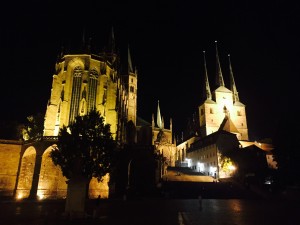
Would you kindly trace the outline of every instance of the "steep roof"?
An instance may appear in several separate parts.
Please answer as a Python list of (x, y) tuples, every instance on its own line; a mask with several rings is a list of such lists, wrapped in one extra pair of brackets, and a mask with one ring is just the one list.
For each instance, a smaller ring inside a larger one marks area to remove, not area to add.
[(226, 116), (225, 117), (222, 122), (219, 128), (219, 130), (224, 130), (228, 132), (235, 133), (239, 133), (239, 132), (234, 124), (230, 118), (231, 117)]
[(140, 117), (137, 117), (137, 118), (136, 122), (137, 126), (151, 126), (151, 123), (148, 122)]
[(224, 130), (218, 130), (218, 131), (211, 134), (200, 139), (196, 141), (192, 144), (190, 149), (188, 149), (188, 152), (193, 152), (191, 151), (197, 150), (200, 148), (201, 148), (214, 144), (216, 144), (221, 136), (226, 136), (235, 140), (238, 147), (239, 143), (238, 140), (235, 134), (228, 132)]

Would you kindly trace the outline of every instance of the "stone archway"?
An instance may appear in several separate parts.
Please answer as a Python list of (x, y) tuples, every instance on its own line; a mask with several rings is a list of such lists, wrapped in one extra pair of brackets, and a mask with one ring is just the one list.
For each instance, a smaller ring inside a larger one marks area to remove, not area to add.
[(32, 145), (25, 150), (21, 160), (21, 165), (19, 175), (17, 188), (16, 192), (16, 196), (18, 199), (27, 198), (29, 197), (30, 191), (32, 187), (32, 184), (34, 171), (36, 159), (36, 150)]
[(67, 186), (66, 182), (67, 180), (62, 174), (62, 172), (59, 166), (55, 166), (50, 156), (50, 153), (52, 148), (50, 145), (45, 151), (42, 156), (42, 160), (41, 165), (39, 178), (37, 194), (40, 199), (46, 199), (51, 198), (49, 199), (58, 198), (65, 198), (67, 193)]

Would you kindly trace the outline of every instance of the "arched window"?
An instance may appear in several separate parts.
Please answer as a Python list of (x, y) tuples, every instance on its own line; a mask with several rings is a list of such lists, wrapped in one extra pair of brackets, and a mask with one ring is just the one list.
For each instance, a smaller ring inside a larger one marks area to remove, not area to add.
[(88, 112), (95, 108), (96, 102), (97, 86), (98, 72), (94, 69), (93, 68), (90, 72), (89, 78), (88, 91)]
[(69, 122), (72, 122), (78, 114), (79, 105), (81, 92), (82, 76), (82, 70), (80, 66), (78, 66), (74, 68), (73, 75), (73, 80), (72, 91), (71, 100), (70, 113)]

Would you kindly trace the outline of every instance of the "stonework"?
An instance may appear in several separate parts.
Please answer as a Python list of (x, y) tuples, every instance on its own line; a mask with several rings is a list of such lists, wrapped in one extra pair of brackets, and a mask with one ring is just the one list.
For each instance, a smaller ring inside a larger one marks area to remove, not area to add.
[(22, 146), (20, 141), (14, 141), (0, 140), (0, 171), (1, 169), (0, 178), (0, 195), (3, 196), (13, 196), (16, 184), (17, 177), (18, 173), (18, 169), (20, 157), (20, 154)]

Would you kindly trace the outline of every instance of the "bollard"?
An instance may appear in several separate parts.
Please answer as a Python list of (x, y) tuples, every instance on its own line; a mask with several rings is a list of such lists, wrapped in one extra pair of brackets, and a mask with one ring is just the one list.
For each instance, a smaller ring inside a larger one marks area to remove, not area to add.
[(202, 196), (200, 195), (198, 196), (199, 206), (200, 210), (202, 210)]

